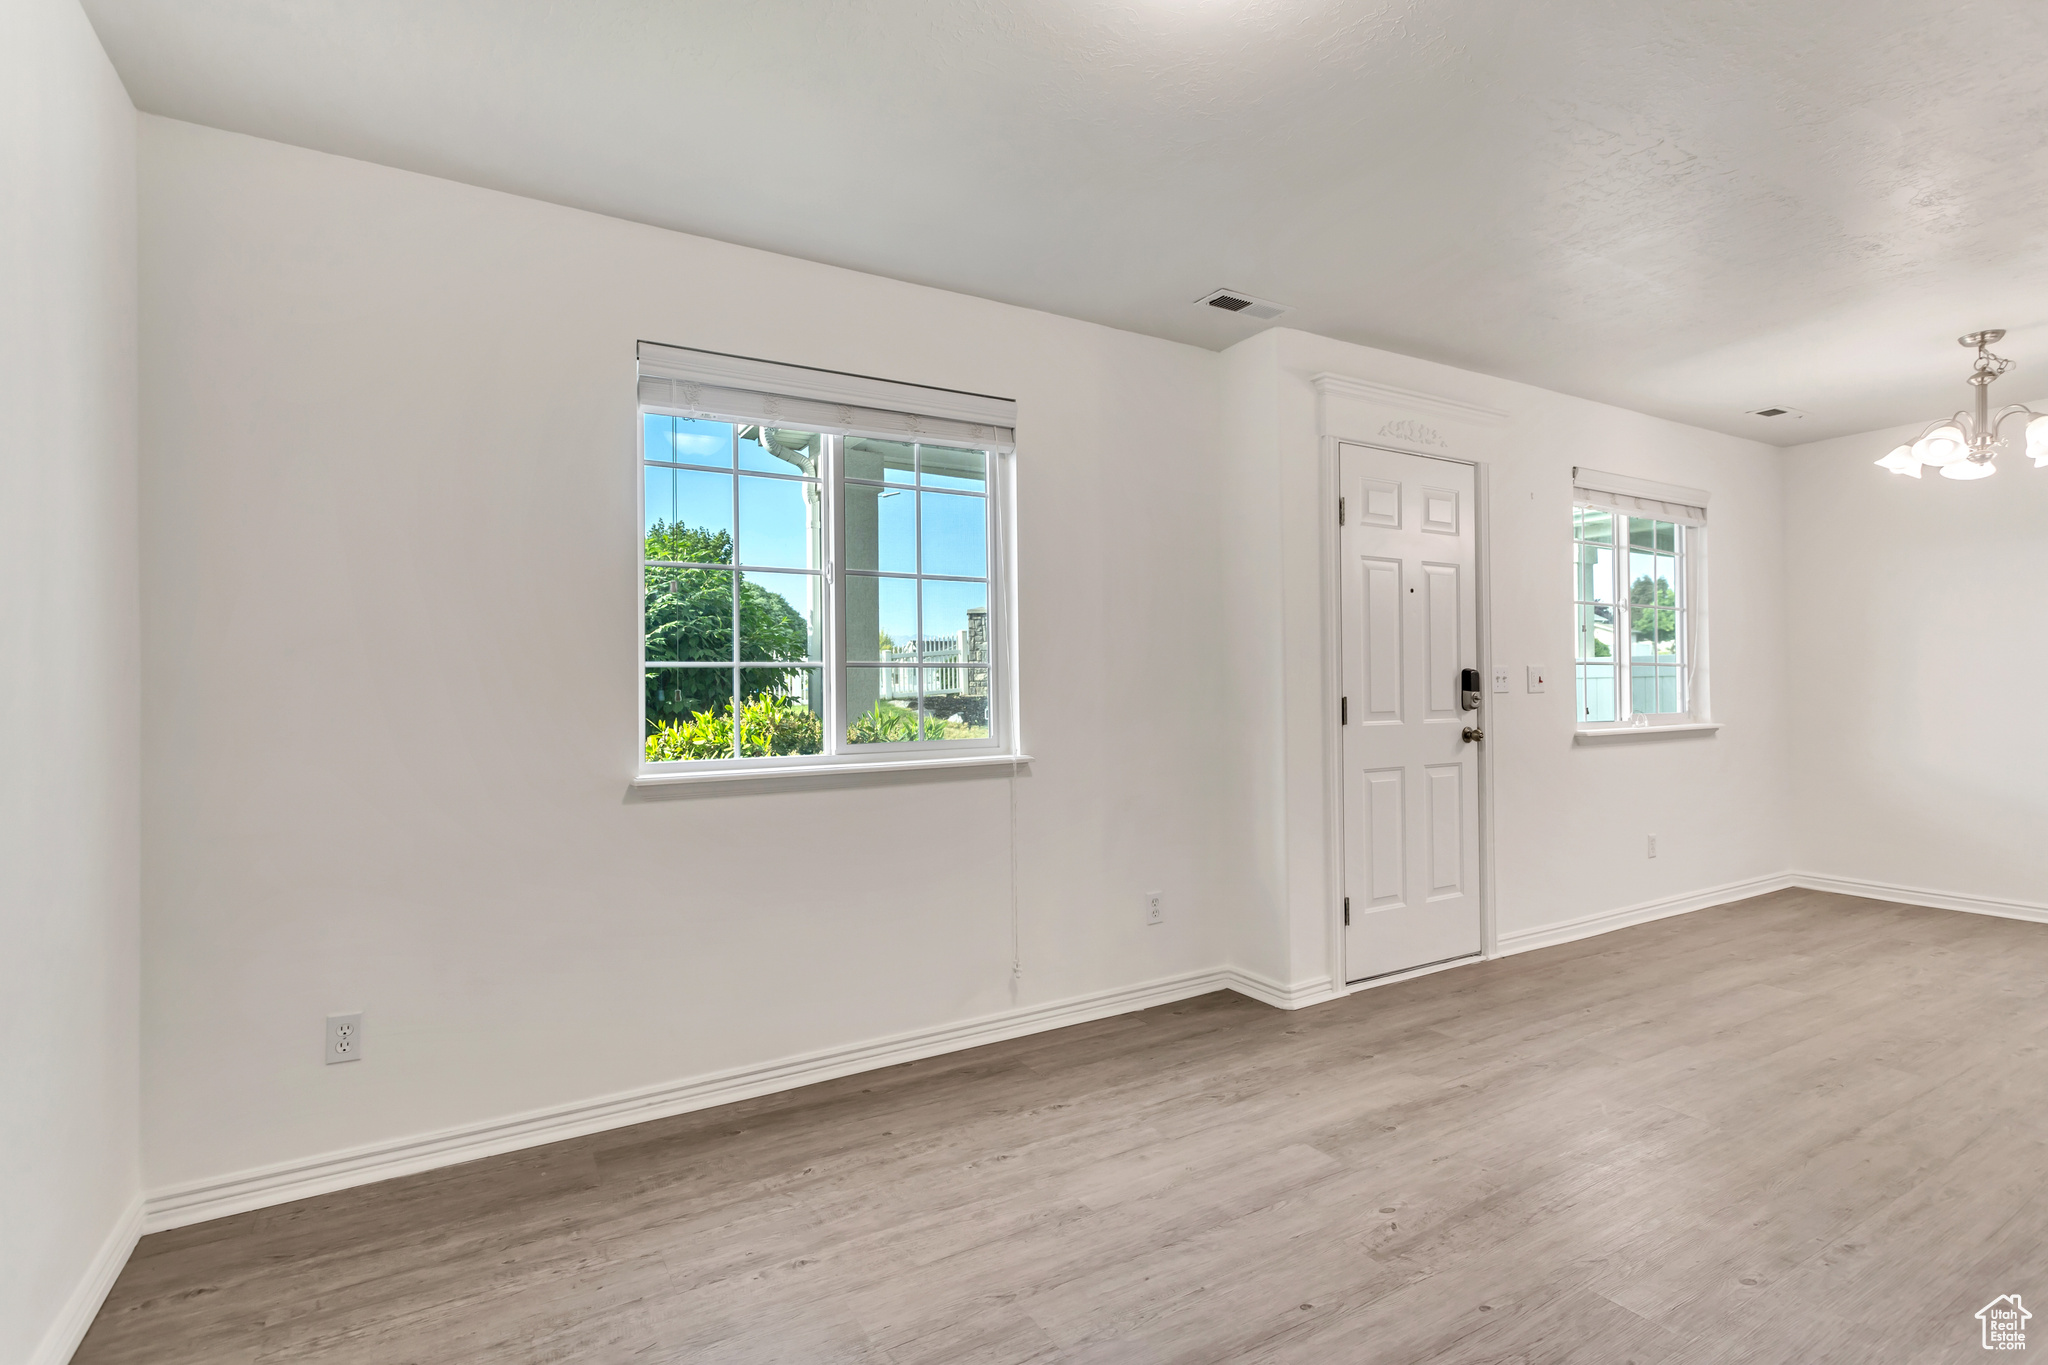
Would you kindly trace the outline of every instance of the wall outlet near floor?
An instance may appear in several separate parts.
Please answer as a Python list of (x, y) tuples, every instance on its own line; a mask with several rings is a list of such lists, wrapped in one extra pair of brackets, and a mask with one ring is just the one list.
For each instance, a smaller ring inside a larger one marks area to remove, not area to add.
[(1146, 924), (1155, 925), (1163, 923), (1163, 895), (1159, 892), (1149, 892), (1146, 896)]
[(1527, 680), (1526, 684), (1528, 693), (1542, 693), (1546, 690), (1547, 682), (1547, 670), (1544, 666), (1530, 665), (1527, 669)]
[(1647, 857), (1654, 860), (1658, 855), (1658, 836), (1650, 833), (1647, 837)]
[(328, 1015), (326, 1021), (326, 1063), (331, 1064), (360, 1060), (363, 1046), (363, 1015), (359, 1013)]
[(1504, 666), (1493, 668), (1493, 692), (1497, 694), (1507, 694), (1510, 690), (1510, 670)]

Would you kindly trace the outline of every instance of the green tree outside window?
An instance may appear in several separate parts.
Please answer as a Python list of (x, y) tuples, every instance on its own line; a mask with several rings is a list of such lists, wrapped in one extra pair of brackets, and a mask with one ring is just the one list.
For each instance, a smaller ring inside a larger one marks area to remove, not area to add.
[[(646, 659), (650, 662), (734, 663), (732, 570), (651, 565), (646, 566)], [(751, 655), (742, 673), (742, 705), (787, 688), (797, 671), (759, 667), (760, 663), (804, 660), (809, 650), (808, 626), (802, 614), (776, 593), (742, 579), (739, 585), (738, 623)], [(700, 714), (723, 717), (732, 707), (732, 673), (725, 669), (647, 669), (647, 724), (650, 735), (663, 725), (686, 722)], [(700, 564), (732, 564), (733, 542), (730, 533), (658, 521), (646, 533), (647, 560), (685, 560)]]
[(1677, 627), (1676, 596), (1669, 582), (1663, 579), (1653, 579), (1646, 575), (1636, 580), (1630, 587), (1631, 619), (1631, 633), (1633, 641), (1652, 644), (1653, 649), (1660, 643), (1675, 648)]

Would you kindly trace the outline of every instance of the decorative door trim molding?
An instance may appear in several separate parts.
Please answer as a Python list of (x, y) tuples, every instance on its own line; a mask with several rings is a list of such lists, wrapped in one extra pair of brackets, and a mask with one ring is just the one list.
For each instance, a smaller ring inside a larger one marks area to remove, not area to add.
[[(1373, 382), (1333, 372), (1319, 372), (1311, 377), (1311, 382), (1320, 397), (1336, 396), (1369, 402), (1385, 407), (1417, 410), (1468, 423), (1492, 426), (1503, 425), (1511, 420), (1511, 414), (1502, 410), (1453, 398)], [(1442, 448), (1448, 445), (1440, 435), (1423, 423), (1397, 420), (1387, 423), (1389, 428), (1402, 427), (1417, 429), (1434, 439), (1424, 440), (1392, 430), (1382, 431), (1381, 435)]]

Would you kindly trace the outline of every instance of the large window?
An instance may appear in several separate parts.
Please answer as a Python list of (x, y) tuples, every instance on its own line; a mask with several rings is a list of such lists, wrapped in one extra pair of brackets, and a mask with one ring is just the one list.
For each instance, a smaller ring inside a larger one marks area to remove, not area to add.
[(1575, 660), (1578, 721), (1583, 725), (1691, 715), (1686, 580), (1687, 526), (1595, 506), (1574, 508), (1575, 613), (1577, 622)]
[[(999, 505), (1005, 452), (1007, 429), (840, 403), (648, 379), (644, 345), (640, 426), (642, 471), (643, 773), (656, 777), (752, 769), (942, 760), (1014, 753), (1007, 719)], [(743, 362), (786, 384), (819, 387), (845, 381), (863, 401), (899, 397), (900, 386)], [(755, 420), (762, 410), (831, 419), (843, 429)], [(927, 427), (940, 429), (943, 440), (920, 439)]]

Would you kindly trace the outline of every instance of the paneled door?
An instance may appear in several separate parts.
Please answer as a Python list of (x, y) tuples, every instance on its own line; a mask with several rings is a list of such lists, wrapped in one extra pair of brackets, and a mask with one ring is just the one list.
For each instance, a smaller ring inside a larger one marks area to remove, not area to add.
[(1473, 468), (1467, 464), (1358, 446), (1340, 446), (1343, 696), (1340, 703), (1345, 807), (1346, 975), (1352, 982), (1480, 953), (1482, 945), (1478, 815), (1478, 758), (1482, 712), (1462, 710), (1462, 670), (1479, 668)]

